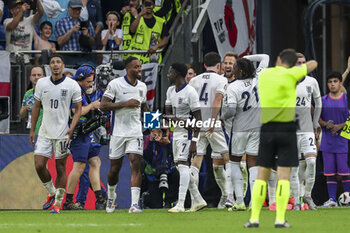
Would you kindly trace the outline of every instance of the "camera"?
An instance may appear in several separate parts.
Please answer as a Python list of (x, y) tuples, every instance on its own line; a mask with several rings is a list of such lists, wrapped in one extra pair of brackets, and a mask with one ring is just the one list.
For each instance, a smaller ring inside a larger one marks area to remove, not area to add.
[(168, 190), (169, 188), (168, 181), (168, 177), (166, 172), (162, 173), (161, 172), (159, 179), (160, 183), (159, 181), (159, 189), (164, 192)]
[(87, 28), (88, 30), (89, 25), (89, 21), (81, 21), (80, 24), (80, 30), (83, 30), (83, 28)]

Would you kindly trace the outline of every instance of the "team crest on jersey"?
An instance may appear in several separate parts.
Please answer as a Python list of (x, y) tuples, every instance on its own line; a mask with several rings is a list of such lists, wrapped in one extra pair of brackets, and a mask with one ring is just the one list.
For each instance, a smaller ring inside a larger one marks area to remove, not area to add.
[(312, 90), (311, 91), (311, 86), (306, 86), (307, 93), (310, 94), (311, 94)]
[(61, 95), (62, 97), (66, 97), (67, 95), (68, 90), (66, 89), (61, 89)]
[(183, 102), (183, 98), (179, 97), (181, 98), (178, 98), (178, 103), (180, 106)]

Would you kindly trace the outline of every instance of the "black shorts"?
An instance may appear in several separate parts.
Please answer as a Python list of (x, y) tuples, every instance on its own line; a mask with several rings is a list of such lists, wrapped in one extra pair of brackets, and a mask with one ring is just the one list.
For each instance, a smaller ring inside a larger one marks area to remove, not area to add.
[(299, 164), (297, 150), (297, 139), (296, 135), (297, 125), (295, 122), (269, 122), (261, 127), (260, 139), (258, 159), (257, 160), (257, 165), (262, 167), (271, 168), (275, 166), (276, 162), (276, 155), (277, 157), (277, 166), (286, 167), (297, 167)]

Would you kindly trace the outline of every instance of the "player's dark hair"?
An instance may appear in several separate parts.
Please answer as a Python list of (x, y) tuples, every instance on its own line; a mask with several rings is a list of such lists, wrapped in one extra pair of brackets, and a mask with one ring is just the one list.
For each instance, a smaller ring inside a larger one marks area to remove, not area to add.
[(125, 60), (125, 67), (127, 67), (129, 63), (130, 63), (135, 60), (138, 60), (138, 58), (131, 56), (129, 57)]
[(340, 82), (342, 82), (342, 75), (338, 72), (332, 72), (328, 74), (326, 78), (327, 83), (329, 80), (330, 79), (335, 78), (339, 79)]
[(52, 30), (52, 27), (53, 29), (52, 23), (48, 21), (45, 21), (41, 23), (39, 27), (41, 31), (42, 29), (43, 31), (43, 27), (46, 25), (50, 26)]
[(239, 57), (237, 53), (230, 51), (228, 53), (227, 51), (224, 57), (224, 59), (227, 57), (233, 57), (237, 60)]
[(64, 64), (64, 60), (62, 56), (58, 54), (52, 54), (49, 59), (49, 65), (53, 57), (54, 58), (60, 58)]
[(219, 54), (215, 52), (211, 52), (207, 53), (204, 57), (204, 63), (207, 67), (211, 67), (216, 66), (216, 65), (221, 63), (221, 58)]
[(255, 72), (256, 70), (252, 62), (249, 60), (245, 58), (241, 58), (236, 61), (236, 63), (237, 67), (241, 70), (242, 74), (240, 78), (244, 79), (253, 78), (255, 77)]
[(296, 66), (295, 65), (298, 59), (296, 52), (294, 49), (284, 49), (279, 55), (279, 56), (281, 60), (282, 64), (288, 65), (290, 67)]
[(174, 63), (170, 66), (176, 71), (176, 73), (179, 75), (184, 78), (186, 77), (188, 68), (187, 68), (186, 64), (178, 62)]
[(41, 68), (43, 72), (43, 75), (46, 76), (46, 73), (44, 67), (40, 65), (36, 65), (32, 66), (30, 73), (31, 73), (34, 68)]

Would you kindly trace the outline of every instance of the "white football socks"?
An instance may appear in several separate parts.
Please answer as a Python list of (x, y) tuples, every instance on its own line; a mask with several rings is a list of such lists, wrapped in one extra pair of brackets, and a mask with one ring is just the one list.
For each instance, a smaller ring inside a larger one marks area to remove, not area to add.
[(61, 208), (61, 204), (63, 200), (65, 192), (65, 189), (63, 188), (57, 188), (56, 190), (55, 201), (54, 206), (59, 206), (57, 207)]
[(50, 182), (43, 183), (43, 185), (45, 188), (47, 192), (50, 196), (52, 196), (56, 194), (56, 189), (53, 184), (52, 180), (48, 181)]
[(316, 164), (316, 158), (314, 157), (309, 157), (305, 159), (306, 163), (305, 180), (305, 196), (310, 197), (311, 197), (311, 192), (313, 188), (315, 182)]
[(188, 189), (189, 189), (191, 196), (192, 203), (193, 202), (197, 202), (201, 200), (202, 198), (202, 197), (198, 189), (199, 171), (197, 167), (193, 166), (191, 166), (190, 169), (190, 180)]
[(180, 207), (184, 207), (184, 204), (186, 196), (187, 191), (189, 186), (190, 178), (190, 169), (187, 165), (179, 164), (178, 166), (179, 176), (180, 174), (179, 189), (178, 201), (177, 205)]
[(241, 204), (243, 201), (243, 189), (244, 181), (240, 167), (240, 162), (234, 162), (230, 161), (231, 169), (231, 175), (233, 182), (233, 187), (236, 198), (236, 202), (237, 204)]
[(131, 187), (131, 206), (137, 205), (137, 207), (139, 202), (140, 196), (140, 187)]
[(268, 185), (268, 191), (269, 201), (269, 205), (276, 202), (275, 196), (277, 184), (277, 175), (276, 171), (275, 171), (271, 169), (270, 178), (269, 176)]
[(306, 161), (304, 160), (299, 160), (299, 173), (298, 171), (299, 179), (299, 188), (300, 192), (299, 192), (301, 197), (303, 197), (305, 194), (305, 177), (306, 165)]
[(220, 189), (222, 194), (220, 195), (227, 197), (226, 182), (226, 176), (225, 172), (224, 165), (213, 165), (213, 171), (216, 182), (218, 185)]
[(256, 166), (252, 166), (254, 167), (250, 167), (249, 170), (249, 177), (250, 191), (252, 194), (254, 184), (256, 179), (257, 179), (258, 169), (258, 167)]
[(294, 198), (295, 202), (295, 204), (300, 204), (299, 182), (298, 171), (298, 167), (292, 167), (290, 177), (290, 184), (291, 194)]

